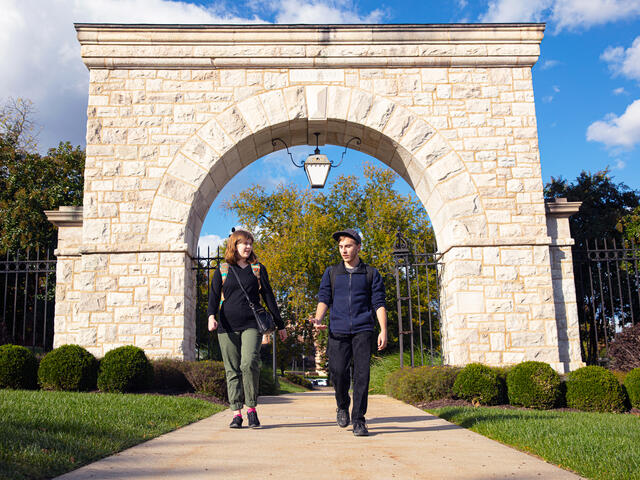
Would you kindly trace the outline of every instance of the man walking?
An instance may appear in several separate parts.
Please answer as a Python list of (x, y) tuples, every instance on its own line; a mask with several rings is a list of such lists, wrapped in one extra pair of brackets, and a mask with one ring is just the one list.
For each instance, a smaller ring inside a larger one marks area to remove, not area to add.
[(354, 229), (345, 229), (332, 235), (337, 242), (343, 262), (326, 269), (321, 280), (315, 317), (309, 320), (319, 329), (327, 328), (321, 322), (328, 309), (331, 307), (328, 346), (329, 370), (334, 384), (337, 407), (337, 424), (344, 429), (350, 424), (349, 411), (350, 402), (349, 389), (351, 381), (350, 366), (353, 360), (353, 403), (351, 416), (353, 424), (353, 435), (358, 436), (367, 436), (368, 432), (365, 421), (365, 415), (367, 411), (371, 350), (374, 332), (374, 317), (381, 327), (377, 340), (378, 351), (385, 349), (387, 342), (387, 320), (384, 283), (378, 271), (360, 261), (361, 237)]

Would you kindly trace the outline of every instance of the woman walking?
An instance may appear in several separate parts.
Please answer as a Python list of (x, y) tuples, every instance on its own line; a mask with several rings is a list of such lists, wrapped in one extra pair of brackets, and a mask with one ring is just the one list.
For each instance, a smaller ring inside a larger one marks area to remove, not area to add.
[[(225, 369), (229, 403), (234, 415), (229, 428), (241, 428), (243, 423), (242, 410), (243, 404), (247, 406), (248, 427), (259, 428), (260, 424), (256, 410), (260, 369), (259, 362), (259, 353), (262, 337), (258, 330), (256, 321), (247, 299), (254, 305), (259, 305), (261, 295), (274, 319), (280, 337), (283, 341), (287, 335), (269, 280), (266, 268), (258, 262), (253, 249), (254, 238), (250, 232), (243, 230), (235, 230), (228, 239), (225, 255), (225, 262), (214, 273), (211, 284), (208, 306), (208, 331), (218, 330), (218, 336)], [(218, 322), (214, 316), (220, 313)]]

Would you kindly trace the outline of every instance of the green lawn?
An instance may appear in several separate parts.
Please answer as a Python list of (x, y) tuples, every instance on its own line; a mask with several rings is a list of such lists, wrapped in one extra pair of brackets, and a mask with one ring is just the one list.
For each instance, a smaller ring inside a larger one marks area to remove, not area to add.
[(623, 480), (640, 479), (640, 417), (629, 414), (614, 414), (561, 411), (540, 411), (515, 409), (458, 407), (446, 407), (429, 411), (449, 421), (520, 450), (535, 454), (549, 462), (574, 471), (585, 477), (593, 479), (618, 479)]
[(287, 380), (285, 377), (279, 376), (278, 378), (280, 390), (279, 391), (280, 394), (296, 393), (309, 391), (308, 389)]
[(34, 479), (47, 478), (67, 472), (84, 465), (218, 412), (226, 407), (187, 397), (148, 395), (139, 395), (0, 390), (0, 479)]

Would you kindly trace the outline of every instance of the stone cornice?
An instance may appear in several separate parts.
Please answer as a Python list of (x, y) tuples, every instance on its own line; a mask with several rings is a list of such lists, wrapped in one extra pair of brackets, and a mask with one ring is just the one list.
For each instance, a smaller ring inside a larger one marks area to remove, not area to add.
[(558, 217), (565, 217), (567, 218), (579, 211), (582, 202), (569, 202), (564, 198), (555, 198), (555, 202), (545, 202), (545, 209), (547, 213), (553, 216)]
[(83, 220), (83, 206), (62, 206), (57, 210), (48, 210), (44, 212), (48, 220), (57, 227), (77, 227), (82, 226)]
[(544, 32), (544, 24), (436, 24), (414, 25), (151, 25), (75, 24), (84, 62), (91, 69), (159, 69), (264, 68), (306, 68), (459, 67), (489, 66), (494, 67), (532, 66), (538, 60), (540, 43)]

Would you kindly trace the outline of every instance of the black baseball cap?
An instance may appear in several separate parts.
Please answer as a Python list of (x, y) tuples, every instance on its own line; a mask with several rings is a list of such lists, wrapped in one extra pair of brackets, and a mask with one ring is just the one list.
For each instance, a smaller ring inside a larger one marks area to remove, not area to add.
[(337, 231), (332, 234), (333, 239), (337, 241), (339, 241), (340, 237), (343, 236), (347, 236), (354, 239), (359, 246), (362, 243), (360, 235), (353, 229), (348, 228), (343, 230)]

